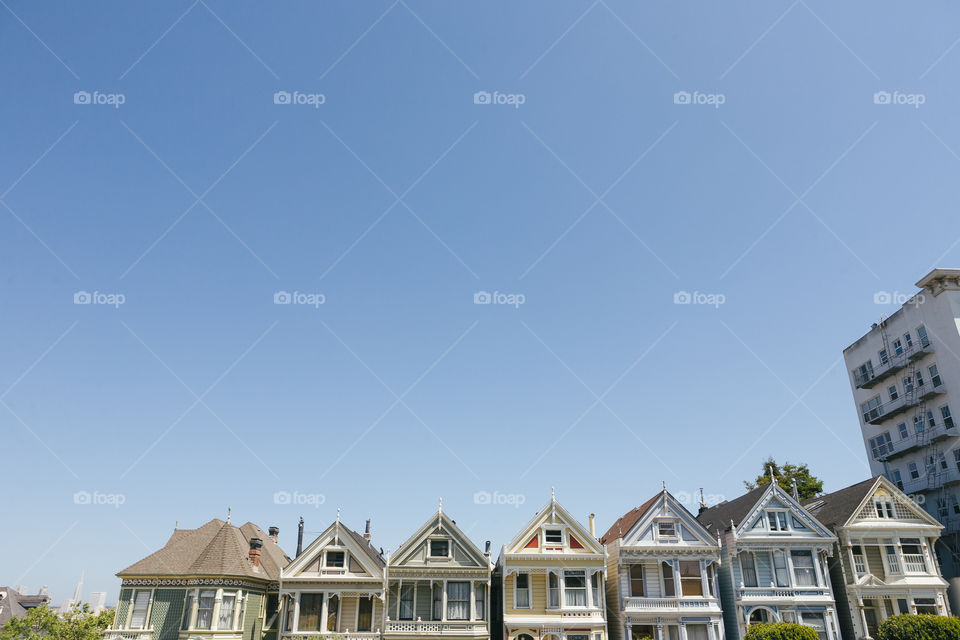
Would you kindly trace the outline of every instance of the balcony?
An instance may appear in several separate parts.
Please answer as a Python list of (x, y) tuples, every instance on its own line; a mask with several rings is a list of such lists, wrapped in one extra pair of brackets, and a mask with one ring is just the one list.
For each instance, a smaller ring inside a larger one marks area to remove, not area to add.
[(103, 632), (104, 640), (152, 640), (153, 629), (136, 630), (108, 629)]
[(622, 601), (622, 608), (625, 613), (642, 612), (675, 611), (692, 612), (720, 612), (720, 607), (717, 598), (688, 597), (684, 598), (658, 598), (636, 597), (624, 597)]
[(946, 392), (944, 384), (934, 385), (932, 381), (915, 388), (908, 393), (904, 393), (897, 398), (879, 406), (872, 410), (864, 419), (870, 424), (878, 425), (899, 414), (904, 412), (917, 405), (927, 398)]
[(887, 460), (893, 459), (920, 447), (947, 437), (960, 436), (960, 429), (952, 424), (950, 425), (940, 424), (933, 427), (927, 428), (923, 434), (916, 435), (912, 435), (907, 438), (891, 442), (890, 444), (880, 447), (886, 452), (881, 451), (880, 456), (876, 459), (881, 459), (885, 456)]
[(889, 377), (908, 366), (911, 362), (935, 351), (928, 339), (923, 342), (916, 342), (901, 353), (890, 358), (886, 364), (881, 364), (875, 369), (863, 375), (855, 373), (854, 380), (856, 388), (870, 389)]
[(794, 599), (824, 596), (829, 598), (829, 593), (826, 587), (800, 587), (786, 588), (772, 587), (768, 588), (764, 587), (745, 587), (737, 590), (737, 596), (742, 600), (752, 600), (761, 599), (766, 600), (775, 599)]
[(398, 633), (416, 635), (424, 634), (429, 635), (485, 635), (489, 633), (487, 623), (483, 621), (393, 621), (387, 620), (385, 629), (385, 633)]
[(379, 631), (373, 632), (351, 632), (318, 632), (314, 633), (306, 632), (300, 632), (280, 633), (281, 640), (380, 640), (381, 636)]
[(908, 494), (928, 491), (936, 489), (949, 484), (960, 482), (960, 473), (952, 461), (948, 461), (948, 469), (942, 469), (939, 462), (936, 465), (936, 470), (930, 473), (926, 473), (915, 479), (910, 479), (905, 481), (903, 491)]

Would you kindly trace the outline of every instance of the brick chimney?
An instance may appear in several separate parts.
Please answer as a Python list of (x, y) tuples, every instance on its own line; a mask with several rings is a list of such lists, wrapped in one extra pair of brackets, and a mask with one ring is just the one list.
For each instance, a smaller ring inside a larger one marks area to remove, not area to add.
[(248, 556), (254, 567), (259, 567), (261, 558), (261, 550), (263, 542), (261, 538), (250, 538), (250, 546)]
[(367, 518), (366, 522), (365, 531), (363, 535), (363, 536), (367, 541), (371, 540), (371, 520)]
[(275, 526), (270, 526), (268, 530), (269, 537), (271, 538), (274, 543), (278, 542), (279, 527)]

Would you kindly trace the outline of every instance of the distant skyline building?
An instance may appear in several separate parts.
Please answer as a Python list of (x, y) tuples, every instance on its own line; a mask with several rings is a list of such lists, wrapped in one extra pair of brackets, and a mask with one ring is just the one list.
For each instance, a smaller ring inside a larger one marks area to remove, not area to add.
[[(937, 550), (943, 573), (951, 584), (952, 607), (960, 606), (960, 428), (952, 417), (951, 400), (960, 407), (960, 269), (937, 268), (916, 283), (919, 291), (905, 300), (899, 310), (873, 324), (868, 332), (843, 351), (862, 433), (872, 474), (882, 474), (902, 490), (911, 495), (944, 526)], [(897, 293), (877, 292), (874, 300), (879, 304), (889, 304)]]
[(106, 608), (106, 592), (91, 592), (90, 597), (88, 601), (91, 608), (92, 613), (98, 614)]

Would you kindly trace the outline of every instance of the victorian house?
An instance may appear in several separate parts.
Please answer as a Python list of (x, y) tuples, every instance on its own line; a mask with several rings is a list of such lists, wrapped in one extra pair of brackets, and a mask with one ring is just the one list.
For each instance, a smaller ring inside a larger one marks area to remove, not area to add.
[(605, 554), (593, 531), (593, 515), (590, 516), (591, 530), (586, 529), (552, 497), (502, 550), (494, 571), (495, 591), (500, 599), (497, 608), (502, 614), (502, 640), (606, 640), (607, 631), (604, 594)]
[(226, 522), (215, 519), (196, 529), (175, 529), (164, 547), (117, 574), (122, 584), (113, 627), (104, 634), (107, 640), (276, 640), (278, 601), (278, 582), (281, 570), (290, 560), (276, 543), (279, 529), (271, 527), (268, 534), (250, 522), (239, 527), (232, 525), (228, 518)]
[(616, 521), (601, 539), (607, 551), (607, 602), (612, 640), (723, 640), (723, 620), (719, 596), (718, 572), (720, 565), (720, 544), (673, 495), (663, 490)]
[(821, 640), (836, 640), (840, 639), (836, 609), (827, 563), (836, 539), (829, 529), (808, 513), (791, 494), (772, 481), (736, 499), (700, 511), (698, 521), (721, 540), (721, 564), (718, 574), (727, 640), (741, 640), (751, 624), (762, 622), (794, 622), (814, 627)]
[(416, 533), (387, 558), (385, 581), (387, 587), (385, 620), (383, 631), (383, 640), (405, 640), (439, 635), (446, 640), (490, 640), (490, 587), (492, 566), (487, 542), (487, 553), (481, 552), (440, 508)]
[(280, 572), (279, 591), (281, 602), (281, 640), (302, 640), (334, 638), (349, 640), (376, 640), (380, 638), (384, 617), (384, 558), (370, 543), (370, 521), (367, 520), (365, 532), (361, 535), (341, 523), (339, 513), (337, 519)]
[(947, 583), (941, 576), (934, 548), (943, 526), (914, 501), (882, 475), (836, 492), (804, 501), (807, 510), (835, 532), (838, 539), (830, 566), (830, 573), (836, 594), (840, 628), (844, 638), (873, 638), (881, 621), (890, 616), (905, 613), (949, 614), (947, 600)]

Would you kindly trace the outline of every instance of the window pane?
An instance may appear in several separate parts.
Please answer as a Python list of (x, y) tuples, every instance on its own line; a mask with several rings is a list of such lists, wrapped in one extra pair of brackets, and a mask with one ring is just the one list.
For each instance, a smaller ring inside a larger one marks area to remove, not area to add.
[(372, 616), (373, 602), (372, 598), (365, 598), (361, 597), (358, 601), (358, 612), (357, 631), (364, 632), (368, 632), (372, 630)]
[(301, 595), (300, 600), (300, 607), (298, 631), (321, 631), (321, 616), (322, 610), (323, 594), (310, 594), (306, 593)]
[(146, 616), (150, 598), (150, 591), (144, 590), (137, 590), (135, 594), (134, 606), (129, 627), (132, 629), (143, 629), (147, 628), (146, 621)]
[(401, 585), (399, 620), (412, 620), (414, 611), (414, 585)]
[(469, 605), (470, 591), (468, 582), (447, 582), (447, 618), (451, 620), (469, 620)]
[(630, 565), (630, 583), (631, 595), (637, 597), (644, 597), (644, 590), (643, 569), (642, 565), (634, 564), (636, 565)]
[(448, 557), (449, 541), (443, 540), (434, 540), (430, 542), (430, 555), (434, 557)]
[(224, 593), (218, 617), (217, 629), (222, 630), (228, 630), (233, 628), (233, 615), (236, 599), (236, 593)]
[(212, 618), (215, 596), (215, 591), (201, 591), (200, 594), (197, 620), (195, 628), (203, 630), (210, 630), (212, 623)]

